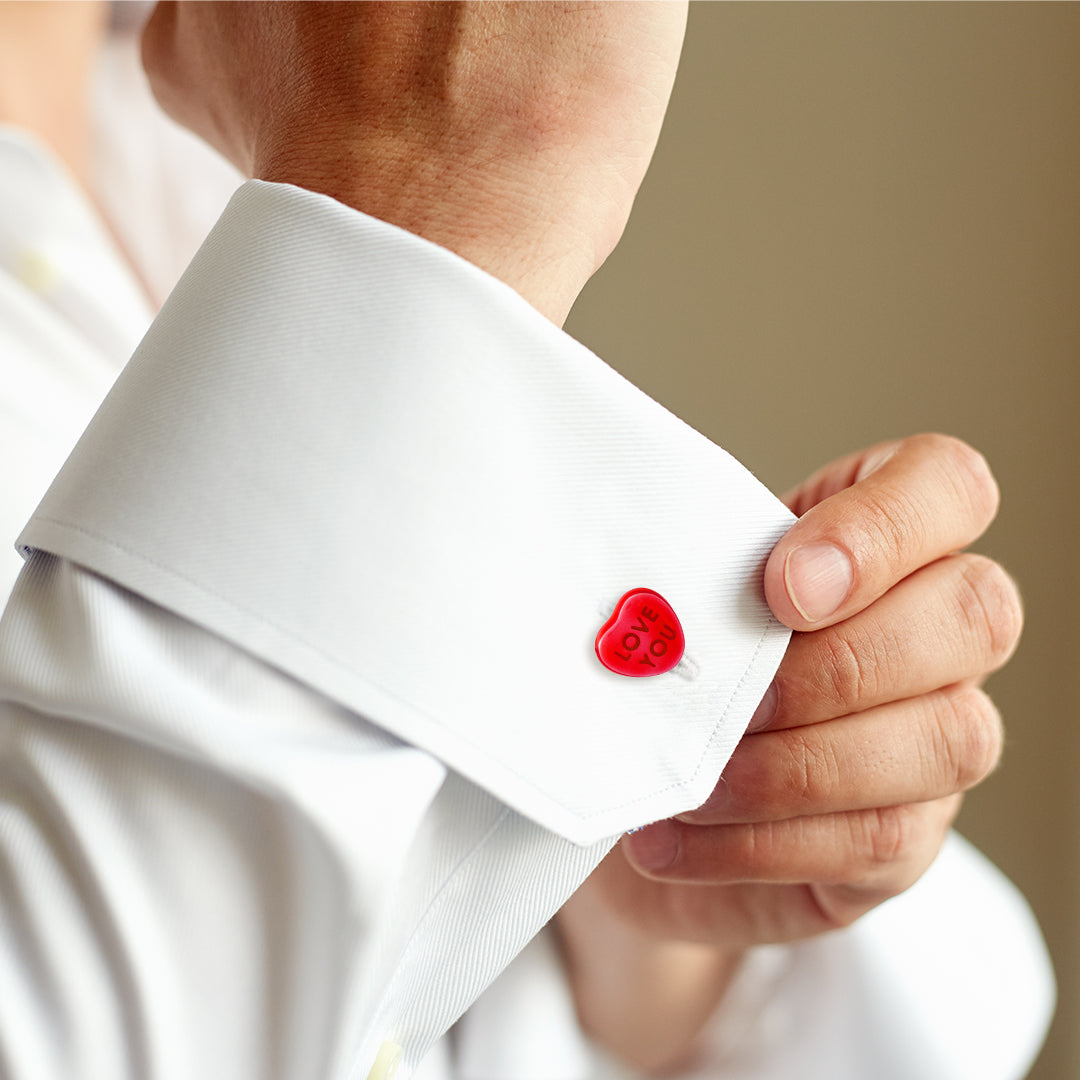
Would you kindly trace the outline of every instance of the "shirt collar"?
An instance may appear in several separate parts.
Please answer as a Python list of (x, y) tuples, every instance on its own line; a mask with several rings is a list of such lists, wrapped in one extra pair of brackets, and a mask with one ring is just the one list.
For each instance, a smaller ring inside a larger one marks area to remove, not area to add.
[[(652, 401), (534, 311), (514, 291), (443, 249), (308, 191), (251, 181), (237, 193), (21, 536), (18, 544), (70, 558), (246, 648), (411, 743), (422, 746), (526, 815), (577, 842), (589, 842), (699, 804), (712, 787), (783, 654), (788, 634), (770, 615), (759, 588), (762, 562), (792, 518), (735, 460)], [(656, 589), (673, 605), (685, 628), (688, 654), (677, 670), (654, 678), (624, 678), (601, 667), (592, 640), (620, 594), (636, 586)]]

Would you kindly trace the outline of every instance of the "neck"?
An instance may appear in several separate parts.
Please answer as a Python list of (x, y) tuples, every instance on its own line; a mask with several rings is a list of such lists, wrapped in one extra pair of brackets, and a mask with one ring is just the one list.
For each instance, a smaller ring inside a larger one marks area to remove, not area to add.
[(0, 3), (0, 121), (26, 129), (51, 148), (85, 187), (89, 171), (90, 141), (89, 86), (95, 55), (107, 30), (107, 5), (101, 1), (61, 0), (45, 3), (30, 0), (6, 0)]

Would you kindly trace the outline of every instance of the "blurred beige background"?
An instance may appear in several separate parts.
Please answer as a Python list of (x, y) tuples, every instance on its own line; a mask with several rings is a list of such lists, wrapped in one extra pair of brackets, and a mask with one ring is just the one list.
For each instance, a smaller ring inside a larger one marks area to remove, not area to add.
[(656, 398), (735, 454), (778, 492), (829, 459), (885, 437), (935, 429), (958, 434), (988, 454), (1003, 489), (1003, 512), (979, 548), (1005, 563), (1022, 584), (1029, 623), (1018, 655), (990, 684), (1010, 732), (1003, 766), (966, 804), (959, 826), (1025, 890), (1040, 919), (1055, 958), (1060, 987), (1059, 1015), (1033, 1077), (1049, 1080), (1080, 1076), (1080, 788), (1072, 779), (1080, 764), (1080, 664), (1077, 479), (1080, 474), (1080, 302), (1080, 4), (698, 3), (692, 8), (683, 64), (659, 149), (623, 243), (580, 300), (568, 328)]

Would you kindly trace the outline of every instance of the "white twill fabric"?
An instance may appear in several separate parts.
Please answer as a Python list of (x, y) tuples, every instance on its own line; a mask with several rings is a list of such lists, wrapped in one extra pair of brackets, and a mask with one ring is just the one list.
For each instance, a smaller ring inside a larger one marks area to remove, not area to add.
[(7, 544), (20, 530), (148, 325), (153, 313), (115, 251), (98, 217), (48, 153), (17, 129), (0, 126), (0, 444), (3, 463), (0, 487), (0, 525), (4, 532), (0, 550), (0, 599), (5, 599), (19, 561)]
[[(265, 229), (281, 249), (240, 231), (231, 238), (256, 260), (209, 247), (164, 319), (23, 539), (35, 545), (0, 630), (0, 976), (0, 1075), (10, 1080), (363, 1080), (382, 1046), (398, 1044), (416, 1080), (596, 1080), (637, 1075), (606, 1059), (581, 1032), (550, 930), (532, 937), (608, 847), (617, 829), (687, 800), (721, 762), (769, 675), (757, 638), (780, 653), (784, 634), (761, 619), (759, 565), (785, 513), (717, 450), (635, 391), (492, 280), (431, 246), (302, 192), (251, 186), (225, 220)], [(706, 1055), (683, 1078), (1020, 1080), (1038, 1047), (1052, 1007), (1053, 983), (1037, 929), (1021, 897), (987, 862), (954, 838), (922, 883), (848, 930), (802, 946), (754, 950), (711, 1024)], [(150, 318), (137, 282), (88, 202), (43, 148), (0, 129), (0, 448), (5, 456), (0, 521), (12, 541)], [(665, 679), (626, 681), (592, 667), (591, 638), (625, 587), (651, 586), (669, 598), (687, 626), (688, 662)], [(137, 153), (102, 180), (131, 252), (164, 260), (139, 276), (162, 292), (185, 238), (156, 219), (204, 209), (182, 205), (200, 162), (189, 142), (181, 166), (152, 181)], [(102, 83), (113, 139), (158, 144), (130, 65)], [(562, 604), (550, 654), (515, 628), (552, 625), (554, 599)], [(432, 652), (423, 631), (457, 634), (462, 664)], [(523, 750), (512, 735), (525, 717), (542, 725)], [(731, 477), (745, 520), (719, 508)], [(741, 689), (719, 669), (731, 662), (749, 672)], [(513, 613), (492, 632), (474, 614)], [(12, 545), (0, 584), (5, 592), (18, 557)], [(293, 230), (304, 216), (324, 250)], [(258, 216), (287, 204), (291, 223)], [(366, 603), (374, 613), (363, 627), (350, 618)], [(278, 280), (271, 305), (253, 290)], [(641, 751), (662, 730), (656, 762)], [(613, 700), (626, 714), (582, 707)], [(473, 618), (445, 607), (469, 598)], [(436, 710), (439, 679), (454, 693)], [(625, 769), (642, 789), (605, 774)]]
[[(793, 519), (788, 511), (729, 456), (672, 416), (538, 314), (518, 294), (445, 250), (302, 189), (251, 181), (238, 191), (18, 542), (72, 559), (224, 636), (439, 758), (524, 814), (577, 843), (588, 843), (699, 804), (708, 795), (783, 654), (789, 633), (774, 620), (760, 592), (763, 560)], [(653, 587), (673, 605), (687, 634), (686, 669), (643, 680), (615, 675), (597, 663), (592, 644), (607, 611), (627, 588)]]
[[(117, 945), (137, 999), (162, 1028), (225, 1029), (154, 1068), (201, 1076), (236, 1074), (224, 1037), (252, 1052), (258, 1030), (296, 1031), (288, 1052), (320, 1046), (330, 1068), (355, 1069), (391, 1037), (413, 1065), (584, 879), (621, 830), (694, 806), (707, 795), (781, 658), (787, 637), (759, 594), (762, 562), (791, 515), (743, 469), (542, 319), (510, 290), (443, 250), (300, 189), (253, 182), (240, 189), (18, 541), (32, 556), (0, 626), (0, 681), (10, 702), (8, 739), (39, 778), (31, 805), (55, 824), (58, 847), (83, 851), (83, 875), (69, 880), (72, 906), (90, 906), (85, 877), (109, 914), (134, 912), (162, 951)], [(132, 767), (159, 777), (170, 765), (197, 773), (198, 797), (244, 798), (295, 834), (284, 866), (273, 842), (197, 876), (206, 909), (183, 908), (173, 874), (204, 861), (205, 834), (169, 831), (167, 889), (133, 852), (150, 850), (144, 816), (178, 821), (195, 793), (158, 779), (118, 834), (91, 811)], [(688, 638), (688, 671), (632, 681), (602, 670), (590, 648), (605, 609), (625, 588), (648, 582), (675, 604)], [(258, 899), (270, 872), (290, 880), (289, 898), (261, 937), (286, 942), (287, 968), (311, 968), (322, 993), (302, 1010), (244, 1016), (256, 961), (219, 940), (265, 921)], [(57, 784), (35, 754), (45, 726), (57, 754), (56, 716), (82, 747), (83, 779)], [(111, 861), (127, 863), (124, 895), (110, 893)], [(210, 1023), (205, 985), (221, 987)], [(202, 955), (213, 969), (196, 975), (187, 959)], [(115, 1019), (117, 1046), (131, 1034)]]
[(248, 654), (69, 563), (37, 554), (20, 579), (0, 627), (0, 679), (10, 703), (0, 712), (7, 811), (0, 820), (0, 840), (12, 877), (0, 904), (0, 994), (19, 1007), (0, 1010), (0, 1047), (19, 1048), (20, 1077), (328, 1077), (362, 1075), (385, 1039), (402, 1044), (410, 1068), (565, 900), (610, 845), (579, 847), (528, 821), (419, 750), (409, 748)]

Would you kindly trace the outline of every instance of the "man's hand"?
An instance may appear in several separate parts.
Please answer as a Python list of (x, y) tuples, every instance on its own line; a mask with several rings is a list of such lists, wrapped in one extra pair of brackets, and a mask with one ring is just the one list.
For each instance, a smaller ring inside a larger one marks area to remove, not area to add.
[(684, 3), (574, 3), (262, 2), (248, 3), (160, 2), (144, 33), (143, 57), (155, 94), (169, 113), (213, 144), (250, 176), (309, 187), (448, 247), (507, 282), (559, 324), (583, 285), (611, 251), (621, 233), (654, 148), (672, 85), (685, 26)]
[[(609, 856), (559, 916), (581, 1013), (601, 1039), (641, 1065), (662, 1064), (679, 1051), (722, 993), (740, 952), (757, 943), (789, 941), (847, 925), (872, 907), (912, 885), (935, 858), (965, 790), (982, 781), (998, 761), (1002, 739), (999, 715), (979, 687), (984, 677), (1007, 660), (1020, 636), (1021, 610), (1016, 587), (996, 562), (957, 551), (982, 534), (997, 510), (998, 489), (982, 456), (954, 438), (920, 436), (851, 456), (823, 469), (787, 498), (801, 518), (775, 548), (765, 570), (765, 592), (774, 613), (797, 632), (766, 699), (704, 806), (629, 836)], [(645, 995), (629, 1001), (629, 965), (652, 965), (654, 985), (679, 982), (658, 957), (665, 949), (691, 986), (682, 1018), (673, 1018)], [(621, 952), (622, 977), (599, 982), (591, 956), (603, 943)]]

